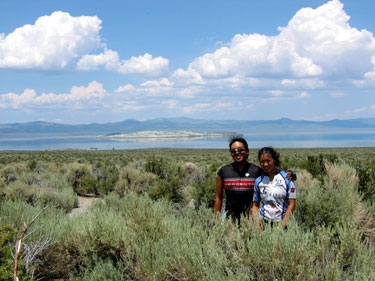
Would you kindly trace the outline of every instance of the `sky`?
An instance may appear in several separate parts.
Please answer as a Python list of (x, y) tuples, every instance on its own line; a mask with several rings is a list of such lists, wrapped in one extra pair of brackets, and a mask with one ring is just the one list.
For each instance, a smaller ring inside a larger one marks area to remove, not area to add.
[(282, 118), (318, 121), (375, 117), (375, 0), (264, 0), (260, 1), (238, 0), (102, 0), (0, 0), (0, 120), (0, 124), (44, 121), (71, 124), (82, 124), (116, 122), (132, 119), (143, 120), (184, 117), (211, 120), (274, 120)]

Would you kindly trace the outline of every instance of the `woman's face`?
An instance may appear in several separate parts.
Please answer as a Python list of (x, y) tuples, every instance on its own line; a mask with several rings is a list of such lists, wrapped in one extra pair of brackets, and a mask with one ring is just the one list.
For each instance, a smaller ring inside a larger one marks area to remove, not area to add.
[(249, 153), (246, 149), (242, 142), (234, 142), (231, 146), (231, 153), (232, 157), (236, 163), (240, 163), (246, 161), (248, 157)]
[(276, 173), (275, 172), (275, 162), (271, 155), (267, 153), (263, 153), (260, 157), (260, 160), (259, 158), (261, 168), (265, 171), (264, 172), (268, 174), (268, 175)]

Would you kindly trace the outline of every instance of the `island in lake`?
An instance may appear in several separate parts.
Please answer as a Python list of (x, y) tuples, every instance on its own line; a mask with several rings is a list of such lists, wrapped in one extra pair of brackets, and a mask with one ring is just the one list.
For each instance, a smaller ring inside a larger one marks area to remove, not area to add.
[(174, 139), (185, 139), (208, 138), (217, 138), (228, 137), (236, 133), (230, 132), (201, 132), (181, 131), (175, 130), (177, 131), (143, 131), (131, 133), (124, 133), (126, 134), (119, 133), (109, 134), (102, 137), (105, 138), (119, 140), (129, 140), (140, 139), (138, 140), (146, 139), (150, 142), (150, 139), (156, 139), (158, 140), (165, 139), (169, 140)]

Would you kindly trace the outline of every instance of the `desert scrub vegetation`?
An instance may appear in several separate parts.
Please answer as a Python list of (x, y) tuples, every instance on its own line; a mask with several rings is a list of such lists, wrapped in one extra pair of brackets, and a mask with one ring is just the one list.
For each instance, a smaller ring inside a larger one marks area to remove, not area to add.
[[(351, 148), (347, 149), (280, 149), (284, 167), (297, 172), (298, 195), (296, 212), (291, 219), (286, 232), (277, 228), (260, 230), (249, 221), (243, 221), (240, 228), (228, 221), (214, 220), (212, 206), (215, 194), (215, 175), (218, 168), (232, 160), (227, 150), (205, 149), (158, 149), (115, 151), (54, 151), (32, 152), (0, 152), (0, 280), (12, 280), (14, 251), (15, 242), (22, 229), (35, 215), (48, 206), (34, 223), (23, 241), (18, 272), (20, 280), (274, 280), (375, 280), (375, 230), (373, 186), (361, 185), (374, 180), (374, 148)], [(67, 215), (78, 204), (77, 193), (101, 197), (90, 208), (89, 212), (73, 217)], [(250, 150), (250, 160), (256, 163), (256, 150)]]

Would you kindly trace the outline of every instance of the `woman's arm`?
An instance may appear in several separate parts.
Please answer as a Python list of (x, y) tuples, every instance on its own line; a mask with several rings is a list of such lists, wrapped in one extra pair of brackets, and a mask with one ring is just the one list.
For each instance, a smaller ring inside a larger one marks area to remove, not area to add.
[(262, 231), (261, 222), (261, 220), (259, 214), (260, 206), (260, 202), (254, 202), (252, 203), (251, 214), (251, 220), (254, 226), (254, 227), (258, 228), (260, 232)]
[(254, 202), (253, 201), (252, 206), (251, 212), (252, 216), (256, 215), (260, 215), (259, 214), (260, 203), (258, 202)]
[(288, 202), (288, 207), (284, 217), (282, 221), (283, 228), (284, 227), (288, 226), (287, 225), (287, 221), (290, 215), (294, 212), (296, 205), (296, 199), (289, 199)]
[(216, 190), (215, 201), (214, 210), (215, 220), (221, 210), (222, 206), (223, 188), (223, 182), (222, 178), (218, 175), (216, 177)]

